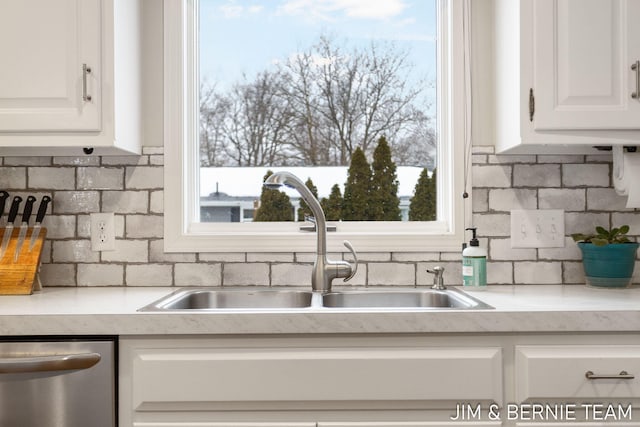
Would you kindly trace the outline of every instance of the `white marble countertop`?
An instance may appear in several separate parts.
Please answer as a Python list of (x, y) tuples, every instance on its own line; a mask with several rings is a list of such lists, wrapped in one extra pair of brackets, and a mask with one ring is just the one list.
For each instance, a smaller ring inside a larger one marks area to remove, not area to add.
[(411, 309), (389, 310), (354, 310), (315, 308), (280, 310), (226, 310), (204, 313), (138, 312), (140, 308), (172, 292), (175, 288), (160, 287), (148, 288), (48, 288), (29, 296), (0, 296), (0, 335), (138, 335), (251, 334), (390, 333), (439, 333), (582, 332), (640, 332), (640, 287), (618, 290), (596, 289), (578, 285), (518, 285), (514, 286), (489, 286), (485, 292), (476, 292), (471, 294), (495, 308), (486, 310), (431, 310)]

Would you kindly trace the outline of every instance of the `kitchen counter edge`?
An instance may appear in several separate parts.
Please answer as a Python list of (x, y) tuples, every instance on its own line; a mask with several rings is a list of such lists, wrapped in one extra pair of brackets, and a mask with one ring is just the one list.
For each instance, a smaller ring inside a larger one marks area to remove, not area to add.
[(389, 310), (350, 310), (318, 309), (276, 310), (225, 310), (208, 313), (190, 313), (138, 312), (140, 308), (178, 289), (166, 287), (93, 287), (83, 288), (71, 287), (49, 288), (29, 296), (0, 296), (0, 333), (5, 336), (36, 335), (214, 335), (263, 334), (430, 334), (600, 332), (640, 332), (640, 286), (624, 289), (595, 289), (580, 285), (495, 285), (482, 292), (471, 294), (495, 308), (487, 310), (429, 310), (411, 309)]

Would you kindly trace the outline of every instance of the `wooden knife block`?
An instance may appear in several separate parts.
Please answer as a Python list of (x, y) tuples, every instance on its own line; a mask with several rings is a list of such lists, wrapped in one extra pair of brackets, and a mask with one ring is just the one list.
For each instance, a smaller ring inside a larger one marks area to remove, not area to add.
[[(17, 260), (14, 262), (15, 251), (17, 246), (20, 227), (16, 226), (13, 230), (11, 238), (5, 252), (0, 260), (0, 295), (29, 295), (33, 293), (34, 285), (39, 268), (42, 251), (46, 233), (46, 228), (42, 227), (33, 249), (29, 251), (31, 236), (34, 228), (29, 226)], [(5, 228), (0, 228), (0, 243), (7, 229)]]

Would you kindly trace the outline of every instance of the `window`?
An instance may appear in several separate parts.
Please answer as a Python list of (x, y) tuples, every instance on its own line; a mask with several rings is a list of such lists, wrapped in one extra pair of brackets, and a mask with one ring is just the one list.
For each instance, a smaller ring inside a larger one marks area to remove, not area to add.
[[(374, 62), (410, 69), (411, 57), (396, 45), (370, 40), (360, 43), (336, 34), (333, 30), (316, 32), (305, 45), (304, 37), (295, 41), (294, 50), (275, 50), (253, 64), (246, 64), (244, 69), (227, 71), (215, 65), (216, 57), (225, 55), (222, 51), (212, 54), (199, 46), (200, 34), (199, 23), (214, 0), (172, 0), (165, 3), (165, 250), (170, 251), (281, 251), (314, 251), (315, 239), (296, 222), (254, 222), (263, 176), (266, 170), (290, 170), (304, 181), (314, 175), (314, 184), (323, 186), (321, 197), (326, 197), (333, 184), (343, 185), (355, 152), (352, 144), (355, 139), (370, 158), (382, 136), (392, 135), (391, 147), (398, 151), (392, 161), (400, 164), (397, 170), (403, 188), (399, 195), (401, 221), (361, 221), (351, 217), (334, 223), (338, 230), (329, 236), (329, 250), (340, 251), (342, 240), (350, 240), (358, 251), (458, 251), (463, 238), (465, 212), (470, 209), (469, 199), (463, 200), (464, 183), (464, 92), (462, 34), (462, 0), (436, 0), (438, 21), (437, 103), (429, 89), (416, 82), (425, 75), (406, 74), (392, 82), (395, 102), (404, 102), (414, 114), (404, 127), (401, 119), (395, 122), (395, 128), (357, 123), (349, 129), (355, 136), (350, 140), (341, 126), (347, 117), (340, 117), (341, 123), (329, 123), (331, 98), (316, 99), (305, 104), (318, 110), (303, 117), (295, 114), (305, 106), (304, 99), (290, 97), (308, 74), (321, 74), (325, 82), (350, 72), (359, 85), (373, 84), (380, 66), (367, 69), (366, 64)], [(433, 116), (437, 114), (439, 142), (437, 152), (437, 221), (406, 221), (411, 190), (426, 160), (417, 161), (418, 156), (429, 152), (410, 153), (410, 136), (420, 124), (416, 114)], [(272, 96), (278, 100), (261, 111), (272, 113), (272, 123), (262, 131), (273, 133), (257, 143), (269, 142), (252, 151), (240, 145), (233, 145), (234, 139), (248, 141), (246, 128), (256, 129), (239, 115), (222, 115), (246, 111), (247, 105), (240, 102), (257, 94)], [(225, 3), (217, 0), (217, 7), (228, 7), (226, 14), (261, 13), (265, 8), (245, 6), (242, 2)], [(260, 52), (265, 51), (260, 35), (244, 30), (244, 43)], [(316, 77), (315, 86), (298, 87), (299, 92), (322, 94), (341, 85), (325, 86)], [(299, 6), (306, 3), (306, 13), (331, 13), (315, 6), (326, 3), (282, 1), (280, 5)], [(376, 100), (368, 100), (354, 115), (367, 116)], [(233, 124), (223, 138), (215, 136), (223, 123)], [(318, 122), (317, 116), (326, 121), (323, 125), (305, 127), (305, 123)], [(232, 188), (247, 185), (255, 189), (236, 192)], [(304, 131), (315, 137), (296, 139)], [(294, 207), (298, 202), (297, 193), (290, 194)], [(278, 22), (280, 26), (293, 25), (290, 19)], [(371, 13), (375, 8), (369, 7), (360, 13)], [(279, 46), (283, 42), (275, 40), (270, 46)], [(244, 62), (225, 60), (230, 65)], [(222, 23), (214, 27), (224, 31)], [(317, 139), (317, 147), (308, 143)], [(292, 219), (298, 214), (292, 208)], [(198, 147), (199, 140), (208, 142)]]

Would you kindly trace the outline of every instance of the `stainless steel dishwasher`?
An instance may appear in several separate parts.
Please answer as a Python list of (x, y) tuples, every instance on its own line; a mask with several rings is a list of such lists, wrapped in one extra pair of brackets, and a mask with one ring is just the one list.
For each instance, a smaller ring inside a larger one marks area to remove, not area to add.
[(103, 338), (44, 338), (36, 339), (0, 339), (0, 427), (112, 427), (116, 426), (116, 367), (115, 363), (116, 341), (115, 337)]

